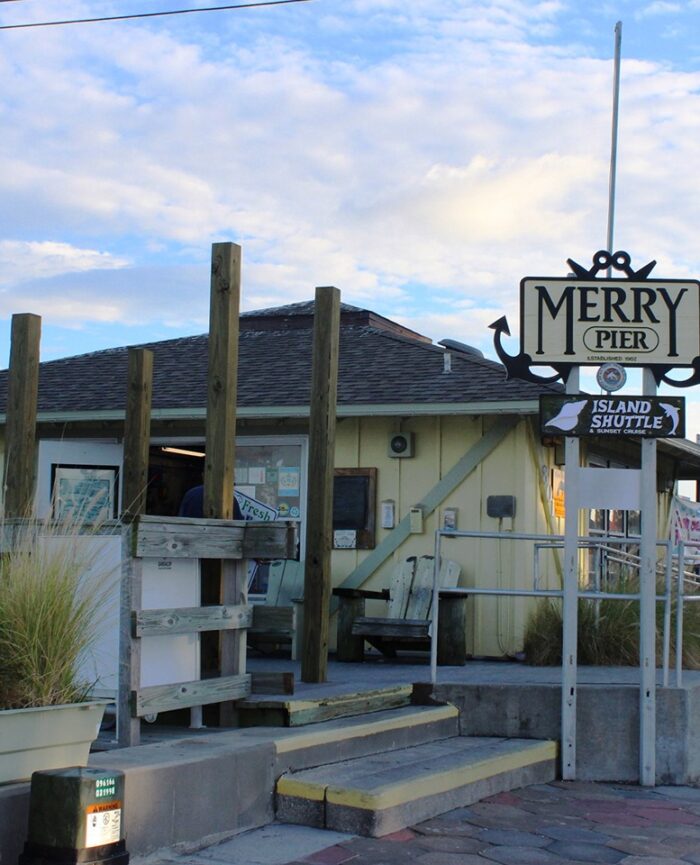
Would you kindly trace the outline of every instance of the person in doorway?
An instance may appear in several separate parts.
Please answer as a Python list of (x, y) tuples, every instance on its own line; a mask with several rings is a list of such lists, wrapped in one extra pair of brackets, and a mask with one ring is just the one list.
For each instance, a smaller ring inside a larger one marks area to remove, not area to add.
[[(185, 517), (199, 518), (203, 517), (203, 500), (204, 486), (200, 484), (188, 490), (183, 497), (178, 510), (178, 516)], [(238, 520), (246, 519), (244, 518), (237, 500), (234, 495), (233, 519)]]

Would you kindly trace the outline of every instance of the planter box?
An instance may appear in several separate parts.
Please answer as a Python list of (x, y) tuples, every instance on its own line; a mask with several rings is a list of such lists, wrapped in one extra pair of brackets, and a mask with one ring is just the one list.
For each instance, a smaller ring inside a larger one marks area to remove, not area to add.
[(97, 736), (108, 701), (91, 701), (80, 703), (33, 708), (0, 710), (0, 783), (30, 779), (33, 771), (86, 765), (91, 744)]

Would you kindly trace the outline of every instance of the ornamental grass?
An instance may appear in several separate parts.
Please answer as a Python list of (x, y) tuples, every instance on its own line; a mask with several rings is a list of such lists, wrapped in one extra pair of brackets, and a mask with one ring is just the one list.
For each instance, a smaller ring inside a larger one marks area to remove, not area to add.
[[(635, 666), (639, 664), (639, 602), (635, 600), (622, 600), (606, 599), (598, 601), (581, 599), (578, 604), (578, 663), (582, 665), (623, 666)], [(530, 615), (526, 624), (524, 643), (525, 662), (537, 666), (560, 665), (562, 661), (562, 608), (560, 600), (549, 599), (540, 601)], [(700, 602), (689, 601), (684, 604), (683, 619), (683, 666), (687, 669), (700, 669)], [(656, 602), (656, 655), (658, 664), (662, 656), (663, 620), (664, 604)], [(674, 654), (676, 619), (676, 604), (674, 599), (672, 606), (670, 648), (671, 654), (670, 663), (675, 664)], [(636, 581), (626, 578), (619, 581), (614, 590), (620, 593), (632, 593), (637, 591)]]
[(14, 521), (0, 524), (0, 528), (6, 540), (0, 558), (0, 708), (22, 708), (79, 702), (85, 700), (93, 683), (84, 679), (80, 672), (95, 646), (109, 598), (116, 584), (116, 571), (101, 562), (102, 545), (95, 535), (98, 527), (88, 527), (70, 519), (59, 523), (50, 521)]

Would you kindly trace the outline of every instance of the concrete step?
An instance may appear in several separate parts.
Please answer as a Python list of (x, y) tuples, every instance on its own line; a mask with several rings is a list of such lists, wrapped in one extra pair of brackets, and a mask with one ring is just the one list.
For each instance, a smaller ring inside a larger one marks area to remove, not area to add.
[[(283, 773), (408, 747), (456, 736), (459, 732), (459, 712), (454, 706), (446, 705), (410, 705), (349, 718), (336, 719), (304, 727), (282, 731), (275, 737), (276, 763), (275, 768), (276, 778)], [(252, 729), (245, 732), (252, 735), (256, 732)]]
[(322, 722), (336, 718), (345, 718), (406, 705), (410, 704), (413, 688), (410, 684), (396, 686), (348, 694), (330, 696), (316, 700), (305, 700), (282, 696), (278, 697), (266, 697), (253, 695), (246, 699), (237, 701), (238, 722), (241, 727), (259, 726), (281, 726), (290, 727)]
[(350, 833), (378, 837), (456, 808), (471, 804), (490, 795), (535, 783), (545, 783), (556, 778), (557, 743), (549, 741), (456, 736), (452, 738), (286, 774), (279, 778), (276, 787), (277, 820)]

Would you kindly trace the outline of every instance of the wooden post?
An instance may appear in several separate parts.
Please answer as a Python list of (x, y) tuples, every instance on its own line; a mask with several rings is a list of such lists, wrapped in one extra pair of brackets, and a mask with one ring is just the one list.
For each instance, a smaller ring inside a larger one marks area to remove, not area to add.
[(134, 556), (134, 539), (137, 523), (132, 522), (122, 527), (122, 556), (120, 596), (119, 665), (117, 711), (117, 739), (121, 747), (132, 747), (140, 744), (140, 718), (132, 715), (132, 695), (140, 690), (141, 652), (141, 638), (132, 639), (132, 613), (142, 610), (142, 559)]
[(336, 657), (338, 661), (349, 662), (362, 662), (364, 658), (364, 637), (352, 635), (352, 626), (355, 619), (365, 615), (365, 598), (360, 595), (356, 597), (341, 597), (338, 608), (337, 631), (337, 648)]
[(41, 318), (33, 313), (12, 315), (10, 360), (6, 414), (5, 479), (4, 514), (6, 518), (16, 517), (21, 518), (28, 517), (33, 509), (34, 491), (36, 476), (36, 423), (38, 392)]
[[(122, 506), (123, 519), (127, 521), (145, 512), (148, 471), (152, 393), (153, 353), (145, 349), (129, 349), (128, 360), (127, 398), (125, 416)], [(117, 704), (117, 738), (122, 748), (140, 744), (140, 718), (132, 716), (131, 694), (139, 692), (141, 681), (141, 639), (132, 637), (132, 612), (142, 610), (142, 560), (133, 556), (132, 542), (134, 526), (123, 526), (122, 549), (122, 572), (120, 596), (119, 663), (119, 694)]]
[(128, 353), (128, 382), (124, 442), (124, 474), (122, 502), (124, 515), (135, 515), (145, 513), (148, 476), (153, 366), (153, 354), (150, 350), (131, 348)]
[(309, 471), (304, 592), (304, 620), (301, 677), (304, 682), (325, 682), (327, 674), (331, 579), (332, 510), (339, 342), (340, 291), (333, 287), (317, 287), (315, 297), (309, 443), (309, 465), (314, 469)]
[[(205, 518), (232, 519), (233, 507), (239, 318), (241, 283), (241, 247), (232, 243), (217, 243), (212, 245), (210, 302), (208, 389), (204, 478), (203, 514)], [(208, 561), (203, 566), (207, 582), (214, 585), (219, 604), (246, 604), (247, 586), (245, 562)], [(245, 673), (245, 631), (223, 631), (219, 637), (218, 664), (220, 676)], [(233, 706), (229, 702), (220, 704), (219, 722), (223, 727), (233, 724)], [(209, 650), (216, 649), (205, 637), (202, 645)]]
[(241, 247), (232, 243), (217, 243), (212, 245), (209, 340), (208, 395), (206, 429), (206, 452), (204, 472), (204, 496), (203, 517), (208, 518), (231, 519), (233, 512), (233, 493), (238, 355), (238, 337), (241, 277)]

